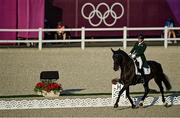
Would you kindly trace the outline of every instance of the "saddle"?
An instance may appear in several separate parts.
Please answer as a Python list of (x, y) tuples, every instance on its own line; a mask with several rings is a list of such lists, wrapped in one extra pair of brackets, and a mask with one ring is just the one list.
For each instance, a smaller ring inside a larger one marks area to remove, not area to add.
[[(144, 66), (143, 67), (143, 71), (145, 75), (149, 75), (151, 71), (150, 66), (148, 65)], [(141, 75), (140, 68), (139, 70), (137, 64), (134, 60), (135, 71), (136, 75)]]
[[(136, 78), (134, 78), (133, 83), (133, 85), (136, 85), (138, 83), (144, 83), (144, 78), (141, 74), (140, 69), (138, 69), (138, 67), (134, 62), (135, 68), (135, 70)], [(149, 75), (151, 71), (149, 64), (148, 67), (143, 67), (143, 69), (142, 69), (144, 73), (144, 75)]]
[(136, 59), (132, 58), (133, 60), (134, 65), (135, 69), (135, 73), (136, 77), (133, 82), (134, 84), (134, 85), (138, 83), (144, 83), (144, 77), (145, 75), (149, 75), (151, 73), (151, 69), (149, 65), (146, 63), (144, 63), (142, 69), (139, 68), (139, 63)]

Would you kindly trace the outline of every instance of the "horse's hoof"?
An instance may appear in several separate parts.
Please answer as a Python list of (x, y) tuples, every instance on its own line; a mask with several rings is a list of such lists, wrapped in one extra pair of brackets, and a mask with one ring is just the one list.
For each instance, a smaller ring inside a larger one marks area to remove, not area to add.
[(140, 103), (139, 106), (142, 107), (143, 105), (143, 103)]
[(167, 108), (172, 106), (167, 103), (164, 103), (164, 106)]
[(132, 109), (134, 109), (139, 108), (135, 105), (132, 105)]
[(116, 104), (115, 103), (114, 108), (118, 108), (118, 104)]
[(140, 101), (139, 103), (139, 107), (143, 107), (143, 101)]

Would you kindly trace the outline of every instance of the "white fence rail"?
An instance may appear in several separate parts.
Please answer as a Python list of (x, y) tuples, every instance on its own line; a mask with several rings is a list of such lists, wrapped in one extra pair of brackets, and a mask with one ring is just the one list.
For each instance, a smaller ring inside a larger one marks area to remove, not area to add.
[[(81, 38), (79, 39), (60, 40), (43, 40), (43, 32), (51, 32), (60, 31), (57, 29), (41, 29), (43, 28), (35, 29), (0, 29), (0, 32), (38, 32), (38, 40), (0, 40), (0, 43), (30, 43), (30, 42), (34, 43), (38, 43), (38, 46), (39, 50), (42, 50), (42, 44), (45, 43), (62, 42), (80, 42), (81, 44), (81, 49), (84, 50), (85, 48), (85, 43), (88, 42), (113, 42), (122, 41), (123, 43), (123, 47), (125, 50), (127, 46), (127, 42), (131, 41), (135, 41), (137, 39), (133, 38), (128, 38), (128, 31), (164, 31), (164, 37), (162, 38), (147, 38), (144, 40), (149, 41), (164, 41), (164, 47), (167, 48), (168, 46), (168, 40), (170, 40), (170, 38), (168, 38), (168, 30), (172, 29), (175, 30), (180, 30), (180, 27), (175, 27), (171, 28), (165, 27), (136, 27), (132, 28), (128, 27), (118, 28), (87, 28), (84, 27), (80, 28), (68, 28), (64, 29), (64, 31), (77, 32), (81, 32)], [(86, 32), (93, 32), (91, 31), (95, 32), (94, 31), (98, 32), (99, 31), (119, 31), (123, 32), (123, 38), (115, 39), (86, 39)], [(180, 38), (174, 38), (174, 40), (180, 40)]]

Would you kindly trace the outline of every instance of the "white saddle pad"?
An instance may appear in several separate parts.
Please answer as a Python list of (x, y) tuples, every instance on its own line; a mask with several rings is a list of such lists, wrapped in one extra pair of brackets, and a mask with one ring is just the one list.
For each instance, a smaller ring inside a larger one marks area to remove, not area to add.
[(143, 68), (144, 72), (145, 76), (146, 75), (150, 74), (151, 70), (149, 66), (147, 67), (149, 68)]

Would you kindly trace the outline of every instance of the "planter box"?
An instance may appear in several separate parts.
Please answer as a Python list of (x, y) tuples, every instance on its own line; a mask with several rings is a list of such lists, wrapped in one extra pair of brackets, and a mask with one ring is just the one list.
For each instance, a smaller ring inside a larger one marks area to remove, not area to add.
[(36, 91), (37, 95), (41, 95), (45, 97), (59, 97), (60, 93), (61, 92), (56, 92), (52, 91), (48, 92), (43, 90), (42, 92), (37, 92)]

